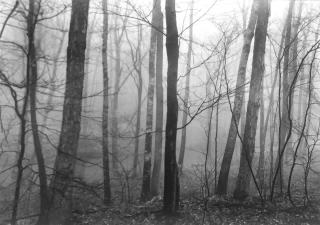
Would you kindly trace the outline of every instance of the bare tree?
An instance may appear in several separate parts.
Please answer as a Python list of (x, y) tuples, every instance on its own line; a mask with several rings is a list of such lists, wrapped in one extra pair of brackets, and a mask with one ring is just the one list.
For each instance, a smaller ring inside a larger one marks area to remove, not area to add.
[(38, 164), (39, 175), (40, 187), (40, 214), (38, 224), (45, 224), (46, 222), (47, 211), (49, 206), (48, 204), (47, 181), (45, 165), (39, 133), (38, 129), (37, 114), (37, 90), (38, 74), (37, 61), (35, 41), (35, 30), (39, 12), (41, 7), (40, 2), (33, 0), (29, 0), (29, 12), (27, 21), (27, 25), (29, 44), (28, 42), (29, 50), (27, 58), (29, 62), (30, 68), (27, 69), (30, 70), (30, 83), (28, 88), (30, 88), (30, 113), (32, 132), (33, 136), (34, 148)]
[(151, 194), (150, 192), (151, 186), (151, 163), (152, 145), (153, 123), (153, 111), (155, 79), (155, 69), (156, 43), (156, 29), (155, 31), (156, 17), (155, 10), (156, 0), (153, 0), (152, 20), (151, 25), (152, 25), (151, 30), (150, 44), (149, 55), (149, 79), (147, 99), (147, 108), (146, 129), (146, 133), (145, 144), (144, 155), (143, 178), (141, 196), (140, 201), (145, 201), (149, 199)]
[(103, 22), (102, 46), (102, 55), (103, 77), (103, 106), (102, 121), (102, 125), (103, 155), (103, 167), (104, 189), (104, 204), (110, 204), (111, 200), (111, 190), (110, 181), (109, 164), (109, 160), (108, 133), (109, 135), (108, 128), (108, 118), (109, 110), (108, 93), (109, 85), (108, 66), (108, 62), (107, 58), (108, 58), (107, 52), (108, 48), (107, 44), (108, 42), (108, 0), (102, 0)]
[[(186, 140), (187, 127), (186, 127), (189, 105), (188, 107), (189, 101), (190, 83), (191, 63), (191, 57), (193, 41), (193, 16), (194, 4), (194, 0), (191, 0), (190, 12), (189, 23), (189, 39), (187, 57), (187, 63), (185, 79), (185, 85), (184, 102), (182, 124), (183, 129), (182, 127), (181, 141), (179, 158), (178, 163), (182, 173), (184, 157), (185, 152)], [(211, 115), (210, 111), (209, 114)]]
[(57, 224), (64, 224), (62, 225), (72, 224), (72, 214), (71, 209), (73, 188), (72, 187), (72, 180), (74, 176), (75, 160), (80, 132), (82, 100), (82, 96), (84, 79), (84, 70), (87, 28), (88, 20), (89, 0), (73, 0), (72, 3), (71, 17), (69, 33), (69, 39), (67, 55), (67, 64), (66, 79), (65, 96), (63, 110), (62, 124), (58, 148), (57, 157), (55, 162), (53, 178), (50, 186), (52, 190), (52, 194), (48, 216), (48, 224), (52, 225)]
[(284, 57), (283, 74), (282, 91), (283, 95), (282, 100), (282, 111), (281, 118), (279, 126), (280, 131), (279, 140), (278, 152), (277, 156), (276, 167), (275, 177), (279, 186), (281, 195), (282, 194), (283, 178), (283, 162), (282, 158), (286, 147), (285, 141), (288, 134), (289, 122), (289, 113), (290, 109), (288, 108), (289, 88), (289, 83), (288, 79), (289, 71), (289, 57), (291, 42), (291, 29), (292, 13), (295, 0), (291, 0), (289, 5), (288, 14), (286, 21), (286, 29), (285, 42)]
[(158, 192), (160, 179), (160, 175), (162, 162), (162, 154), (163, 132), (163, 88), (162, 84), (163, 64), (163, 15), (161, 11), (161, 0), (156, 0), (155, 10), (156, 18), (156, 24), (157, 30), (156, 35), (157, 39), (156, 72), (156, 114), (155, 143), (154, 158), (152, 175), (151, 180), (151, 195), (156, 197), (159, 193)]
[(254, 152), (255, 144), (255, 140), (257, 125), (258, 115), (260, 100), (260, 95), (261, 83), (264, 72), (264, 60), (266, 40), (269, 16), (269, 12), (270, 10), (268, 0), (263, 0), (259, 3), (257, 23), (255, 33), (254, 52), (253, 57), (251, 78), (250, 85), (249, 97), (246, 116), (246, 122), (243, 142), (241, 151), (240, 164), (239, 172), (234, 193), (234, 198), (241, 200), (244, 200), (248, 195), (249, 188), (250, 184), (250, 176), (253, 175), (251, 164)]
[(237, 129), (239, 122), (241, 114), (241, 110), (243, 102), (243, 98), (245, 90), (245, 84), (246, 70), (248, 59), (250, 52), (251, 41), (252, 41), (254, 34), (254, 30), (256, 25), (257, 17), (258, 1), (254, 0), (252, 6), (251, 12), (249, 20), (248, 27), (244, 34), (244, 42), (242, 50), (241, 55), (238, 72), (237, 79), (235, 94), (234, 106), (232, 111), (232, 115), (227, 142), (221, 166), (216, 193), (222, 195), (226, 194), (227, 192), (228, 178), (233, 154), (236, 142), (237, 134)]
[(179, 208), (180, 189), (178, 169), (176, 158), (176, 141), (177, 131), (178, 111), (177, 88), (178, 63), (179, 55), (178, 33), (176, 17), (175, 0), (166, 0), (165, 8), (167, 32), (166, 41), (166, 45), (168, 62), (167, 83), (167, 115), (166, 130), (165, 153), (165, 163), (164, 186), (164, 200), (163, 211), (169, 214), (176, 213)]
[[(142, 70), (142, 57), (141, 53), (142, 33), (142, 27), (140, 23), (138, 25), (138, 44), (136, 49), (135, 50), (135, 54), (134, 51), (129, 41), (128, 40), (130, 47), (132, 56), (135, 61), (134, 62), (134, 67), (138, 76), (136, 83), (138, 94), (138, 99), (137, 108), (136, 118), (135, 138), (136, 136), (135, 143), (134, 157), (133, 164), (133, 177), (137, 176), (138, 163), (139, 159), (139, 136), (141, 124), (141, 120), (142, 100), (142, 91), (143, 87)], [(136, 59), (134, 59), (134, 55), (136, 55)]]

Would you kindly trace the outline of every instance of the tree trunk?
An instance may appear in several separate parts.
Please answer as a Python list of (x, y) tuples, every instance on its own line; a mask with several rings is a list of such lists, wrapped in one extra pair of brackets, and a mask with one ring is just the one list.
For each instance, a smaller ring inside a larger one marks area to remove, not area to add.
[(286, 28), (285, 45), (284, 54), (283, 77), (283, 82), (282, 86), (283, 86), (282, 108), (282, 112), (281, 119), (279, 127), (280, 131), (278, 151), (276, 163), (276, 170), (275, 174), (280, 190), (281, 195), (282, 193), (283, 179), (283, 154), (285, 150), (285, 144), (286, 137), (288, 133), (289, 117), (288, 119), (290, 109), (288, 108), (289, 88), (288, 77), (289, 61), (289, 57), (291, 41), (291, 29), (292, 13), (295, 0), (291, 0), (290, 2), (287, 19), (286, 20)]
[(115, 45), (116, 58), (115, 59), (115, 76), (116, 76), (114, 80), (114, 91), (112, 101), (112, 105), (111, 116), (112, 120), (111, 125), (111, 132), (112, 138), (111, 142), (112, 148), (112, 169), (115, 171), (119, 170), (118, 169), (118, 135), (119, 137), (118, 128), (118, 121), (117, 119), (118, 109), (119, 87), (120, 79), (122, 72), (121, 66), (120, 63), (120, 44), (121, 40), (119, 40), (115, 37), (114, 39)]
[(191, 63), (191, 57), (193, 41), (193, 18), (194, 0), (191, 1), (189, 24), (189, 40), (187, 56), (186, 78), (185, 90), (184, 101), (183, 115), (182, 122), (182, 132), (180, 150), (178, 164), (182, 173), (183, 168), (183, 164), (185, 151), (186, 141), (186, 137), (187, 129), (186, 125), (187, 121), (187, 117), (189, 112), (188, 103), (189, 105), (189, 89), (190, 83)]
[(103, 167), (104, 189), (104, 204), (108, 205), (111, 201), (111, 188), (110, 183), (109, 160), (108, 136), (108, 115), (109, 111), (108, 98), (109, 83), (108, 70), (108, 57), (107, 52), (108, 48), (107, 43), (108, 45), (108, 0), (102, 0), (103, 22), (102, 45), (102, 56), (103, 78), (103, 102), (102, 125), (102, 138), (103, 142), (102, 146), (103, 150), (102, 149), (103, 155)]
[(212, 140), (211, 136), (212, 132), (212, 119), (213, 111), (212, 102), (213, 98), (211, 90), (213, 83), (209, 74), (207, 74), (206, 79), (207, 77), (206, 86), (206, 96), (208, 100), (207, 119), (208, 128), (207, 131), (207, 145), (205, 155), (206, 167), (209, 163), (209, 165), (212, 165), (212, 155), (211, 151), (212, 147)]
[(168, 62), (167, 81), (167, 115), (166, 130), (165, 153), (165, 163), (164, 186), (164, 200), (163, 211), (169, 214), (175, 214), (179, 208), (179, 202), (180, 190), (178, 168), (176, 157), (176, 139), (177, 131), (178, 111), (177, 88), (178, 63), (179, 55), (179, 51), (178, 34), (176, 18), (175, 0), (166, 0), (165, 8), (166, 16), (166, 24), (167, 28), (166, 45)]
[(36, 3), (35, 0), (29, 0), (29, 12), (27, 24), (29, 42), (28, 44), (29, 46), (28, 59), (30, 62), (28, 70), (30, 70), (30, 83), (28, 88), (30, 89), (30, 115), (34, 146), (34, 149), (38, 164), (39, 177), (40, 187), (40, 214), (38, 224), (45, 224), (47, 215), (48, 205), (47, 179), (46, 174), (45, 165), (39, 133), (38, 129), (37, 118), (37, 84), (38, 78), (37, 63), (35, 43), (34, 33), (36, 25), (37, 20), (37, 16), (40, 8), (40, 3)]
[(163, 88), (162, 84), (163, 64), (163, 15), (161, 11), (161, 0), (156, 0), (155, 12), (156, 14), (157, 30), (156, 34), (157, 38), (156, 73), (156, 114), (155, 143), (154, 158), (152, 175), (151, 182), (151, 196), (155, 196), (159, 195), (159, 188), (162, 159), (163, 128)]
[(264, 79), (263, 77), (261, 81), (260, 98), (260, 151), (258, 165), (258, 170), (257, 174), (261, 191), (264, 186), (264, 172), (265, 154), (265, 147), (264, 128), (264, 92), (263, 87), (264, 89)]
[[(141, 122), (141, 116), (142, 96), (143, 83), (142, 74), (142, 61), (141, 52), (142, 32), (142, 28), (141, 24), (138, 24), (138, 45), (136, 50), (137, 52), (137, 57), (138, 67), (135, 66), (138, 77), (138, 82), (137, 86), (138, 96), (137, 113), (137, 118), (135, 132), (135, 148), (134, 152), (133, 169), (133, 176), (135, 177), (137, 176), (137, 172), (139, 160), (139, 138)], [(132, 50), (132, 57), (134, 57), (134, 54)]]
[[(243, 138), (245, 127), (245, 117), (246, 109), (245, 111), (246, 103), (246, 94), (245, 96), (246, 91), (246, 87), (244, 86), (243, 89), (244, 92), (242, 100), (241, 114), (240, 121), (240, 126), (241, 130), (240, 133), (242, 140)], [(249, 6), (247, 9), (245, 5), (246, 0), (243, 0), (242, 14), (243, 20), (243, 34), (245, 34), (247, 27), (247, 17)], [(245, 82), (246, 78), (245, 77), (243, 82)], [(240, 150), (241, 152), (241, 148), (240, 146)], [(245, 36), (244, 37), (245, 39)], [(240, 145), (241, 147), (241, 144)]]
[(234, 193), (234, 198), (240, 200), (244, 200), (248, 195), (249, 188), (250, 184), (250, 176), (253, 175), (251, 164), (254, 152), (259, 107), (260, 103), (260, 96), (261, 82), (264, 72), (264, 60), (266, 40), (267, 31), (269, 15), (269, 9), (270, 11), (268, 0), (261, 0), (259, 4), (257, 23), (256, 27), (253, 57), (252, 68), (252, 72), (251, 76), (249, 97), (246, 116), (246, 121), (245, 130), (242, 149), (241, 148), (240, 165), (239, 172)]
[(153, 111), (155, 79), (155, 64), (156, 42), (156, 32), (155, 28), (156, 16), (154, 11), (156, 2), (156, 0), (153, 0), (152, 22), (150, 43), (149, 56), (149, 80), (148, 91), (147, 106), (146, 129), (145, 147), (144, 156), (143, 176), (142, 189), (141, 194), (140, 201), (144, 202), (150, 199), (151, 191), (151, 161), (152, 143), (153, 121)]
[[(21, 112), (19, 112), (18, 100), (16, 97), (16, 93), (14, 90), (12, 93), (12, 98), (13, 96), (15, 102), (15, 106), (14, 111), (15, 109), (16, 114), (19, 118), (20, 122), (19, 145), (20, 151), (17, 158), (17, 170), (15, 176), (11, 179), (16, 181), (14, 189), (14, 196), (12, 209), (11, 220), (11, 225), (16, 225), (17, 221), (18, 206), (20, 198), (20, 191), (22, 183), (22, 177), (24, 168), (23, 164), (24, 154), (25, 156), (27, 133), (26, 134), (27, 117), (27, 113), (26, 115), (29, 99), (29, 88), (26, 88), (26, 92), (25, 92), (23, 104)], [(26, 81), (28, 85), (30, 82), (30, 69), (27, 69), (26, 77)], [(30, 61), (30, 60), (27, 60), (27, 68), (31, 68)], [(10, 90), (11, 89), (9, 84), (8, 86)], [(0, 71), (1, 74), (3, 72), (1, 71)]]
[[(304, 92), (306, 75), (305, 72), (305, 67), (306, 66), (302, 65), (300, 77), (299, 82), (300, 82), (299, 87), (299, 94), (298, 113), (298, 117), (300, 130), (301, 128), (304, 116), (302, 113), (302, 106), (304, 110), (305, 108), (305, 101), (303, 104), (302, 101), (305, 100), (306, 96)], [(303, 32), (304, 38), (302, 46), (303, 51), (303, 55), (307, 54), (306, 53), (307, 37), (308, 37), (309, 29), (308, 30)], [(305, 147), (304, 143), (305, 139), (303, 138), (299, 147), (299, 152), (302, 153), (304, 152), (302, 151)], [(301, 130), (299, 131), (301, 132)]]
[(84, 69), (85, 57), (86, 39), (88, 16), (89, 0), (72, 0), (72, 7), (69, 34), (69, 40), (67, 52), (67, 60), (66, 83), (61, 132), (59, 141), (57, 157), (55, 163), (53, 178), (51, 184), (52, 194), (51, 203), (49, 211), (49, 224), (52, 225), (59, 224), (66, 225), (72, 224), (72, 214), (71, 210), (72, 202), (72, 195), (73, 191), (72, 186), (72, 178), (74, 177), (75, 159), (77, 150), (80, 131), (82, 102), (84, 77)]
[(232, 158), (236, 142), (238, 126), (241, 114), (241, 110), (243, 102), (243, 98), (245, 91), (245, 81), (247, 64), (250, 50), (251, 43), (254, 35), (254, 31), (256, 24), (257, 18), (258, 0), (254, 0), (252, 5), (251, 14), (249, 20), (248, 28), (244, 34), (244, 42), (241, 55), (238, 72), (235, 94), (233, 113), (231, 120), (227, 142), (221, 166), (218, 182), (216, 193), (220, 195), (223, 195), (227, 193), (228, 179)]
[[(292, 48), (292, 55), (291, 53), (292, 59), (290, 60), (292, 63), (290, 67), (289, 65), (290, 70), (289, 74), (290, 78), (290, 83), (289, 81), (290, 86), (293, 81), (296, 74), (298, 65), (297, 66), (298, 50), (298, 33), (300, 25), (301, 16), (302, 10), (302, 1), (300, 1), (298, 12), (296, 16), (296, 20), (294, 21), (292, 39), (293, 39)], [(286, 161), (288, 161), (290, 156), (293, 152), (293, 148), (292, 143), (294, 141), (293, 138), (294, 133), (293, 132), (288, 142), (288, 144), (286, 154)], [(289, 93), (291, 100), (292, 103), (294, 102), (295, 89), (296, 83), (293, 83), (293, 88), (291, 93)], [(292, 104), (291, 109), (290, 114), (292, 119), (294, 116), (294, 112), (295, 104)]]

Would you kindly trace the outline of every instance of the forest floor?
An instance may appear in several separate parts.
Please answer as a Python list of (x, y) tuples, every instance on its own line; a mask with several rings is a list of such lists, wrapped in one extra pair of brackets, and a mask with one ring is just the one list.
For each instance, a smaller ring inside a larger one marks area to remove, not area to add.
[[(304, 191), (296, 188), (292, 195), (297, 207), (292, 206), (288, 198), (275, 198), (272, 203), (267, 202), (263, 208), (259, 197), (250, 197), (244, 202), (240, 202), (236, 201), (230, 197), (220, 197), (214, 196), (207, 198), (203, 198), (204, 189), (203, 180), (199, 174), (189, 173), (185, 173), (180, 179), (181, 201), (179, 213), (174, 216), (166, 216), (161, 213), (162, 203), (162, 198), (159, 196), (144, 204), (139, 204), (140, 188), (141, 178), (132, 182), (128, 188), (126, 185), (119, 186), (118, 192), (115, 193), (118, 197), (113, 205), (108, 208), (97, 205), (92, 201), (85, 201), (80, 198), (74, 208), (83, 208), (83, 203), (85, 203), (87, 209), (82, 211), (74, 211), (76, 224), (83, 225), (85, 224), (96, 225), (140, 224), (189, 225), (234, 224), (265, 224), (269, 225), (274, 224), (320, 225), (320, 182), (318, 188), (310, 188), (309, 195), (309, 204), (305, 204)], [(89, 195), (80, 195), (83, 196), (91, 196)], [(92, 202), (92, 204), (87, 203)]]
[[(273, 224), (308, 225), (320, 225), (320, 181), (318, 183), (319, 187), (310, 189), (309, 192), (309, 203), (304, 205), (304, 192), (296, 188), (292, 195), (297, 207), (292, 206), (292, 205), (287, 197), (277, 198), (271, 203), (267, 201), (264, 207), (262, 207), (259, 197), (248, 197), (245, 202), (240, 202), (236, 201), (230, 197), (219, 197), (212, 195), (211, 197), (203, 198), (204, 189), (202, 177), (194, 174), (186, 173), (180, 177), (180, 188), (181, 192), (180, 201), (180, 209), (178, 214), (174, 216), (166, 216), (161, 213), (162, 203), (162, 197), (159, 196), (144, 204), (139, 203), (141, 178), (131, 179), (128, 186), (125, 178), (114, 181), (113, 187), (118, 184), (117, 188), (113, 188), (113, 203), (109, 208), (103, 205), (101, 197), (102, 195), (102, 184), (92, 184), (83, 188), (76, 188), (74, 195), (74, 207), (73, 214), (76, 225), (118, 225), (141, 224), (188, 225), (235, 224), (265, 224), (269, 225)], [(22, 202), (21, 202), (20, 211), (20, 218), (34, 213)], [(37, 217), (33, 217), (23, 220), (19, 220), (19, 224), (30, 225), (34, 225)], [(7, 222), (10, 217), (10, 211), (5, 212), (0, 209), (0, 220), (5, 215)], [(34, 201), (30, 206), (37, 205), (37, 200)], [(29, 209), (28, 213), (23, 212), (25, 208)], [(37, 209), (33, 210), (36, 214)]]

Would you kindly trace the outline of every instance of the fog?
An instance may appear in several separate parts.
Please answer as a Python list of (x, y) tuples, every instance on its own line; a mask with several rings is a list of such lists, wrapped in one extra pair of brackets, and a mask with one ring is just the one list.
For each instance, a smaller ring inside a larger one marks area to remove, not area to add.
[[(212, 172), (209, 179), (215, 189), (228, 138), (235, 96), (238, 71), (244, 36), (243, 19), (244, 14), (248, 23), (252, 4), (250, 0), (195, 0), (193, 11), (189, 1), (176, 0), (177, 25), (179, 36), (179, 63), (177, 87), (178, 109), (178, 127), (176, 145), (177, 160), (180, 152), (182, 131), (186, 127), (185, 152), (182, 171), (192, 174), (201, 179), (204, 167)], [(134, 148), (139, 138), (138, 173), (142, 177), (145, 147), (147, 108), (147, 97), (149, 77), (149, 57), (152, 8), (152, 1), (123, 1), (109, 1), (108, 54), (109, 91), (109, 150), (113, 148), (111, 140), (117, 139), (118, 154), (116, 159), (119, 164), (118, 173), (123, 174), (130, 178), (133, 172)], [(302, 174), (306, 169), (310, 170), (309, 189), (319, 188), (319, 148), (318, 144), (320, 119), (319, 97), (320, 93), (319, 62), (317, 50), (310, 51), (319, 41), (319, 1), (303, 1), (299, 27), (296, 36), (292, 34), (290, 46), (297, 40), (297, 54), (289, 53), (289, 74), (299, 74), (292, 90), (292, 107), (291, 114), (292, 126), (291, 137), (287, 144), (284, 163), (285, 181), (287, 179), (293, 159), (297, 158), (297, 165), (293, 175), (295, 184), (300, 185), (304, 182)], [(53, 171), (60, 136), (66, 79), (68, 35), (71, 12), (71, 0), (42, 0), (40, 14), (35, 31), (35, 40), (38, 76), (37, 85), (37, 121), (49, 184)], [(26, 88), (28, 41), (26, 20), (28, 1), (23, 0), (7, 22), (0, 40), (1, 45), (0, 54), (0, 185), (2, 189), (9, 188), (11, 199), (17, 176), (17, 161), (20, 152), (21, 122), (16, 112), (22, 109)], [(102, 147), (103, 72), (102, 63), (102, 44), (103, 14), (101, 8), (101, 1), (91, 0), (88, 19), (84, 90), (82, 102), (81, 129), (74, 176), (89, 184), (101, 184), (103, 180)], [(283, 52), (279, 63), (278, 54), (282, 32), (285, 26), (290, 0), (273, 0), (271, 4), (265, 52), (264, 83), (260, 105), (264, 105), (264, 122), (269, 112), (270, 117), (265, 140), (264, 160), (266, 185), (268, 184), (270, 165), (276, 162), (280, 138), (280, 129), (279, 124), (282, 107)], [(37, 182), (38, 167), (35, 159), (30, 114), (26, 112), (26, 150), (22, 163), (25, 168), (23, 179)], [(242, 131), (245, 117), (242, 113), (237, 129), (237, 137), (230, 170), (228, 192), (233, 193), (238, 175), (243, 135)], [(164, 160), (167, 94), (167, 76), (166, 27), (164, 31), (163, 86), (164, 90), (163, 97), (164, 115), (162, 135), (162, 155)], [(141, 62), (142, 88), (141, 117), (139, 135), (135, 133), (137, 117), (139, 76), (136, 69), (138, 44), (142, 58)], [(252, 68), (254, 41), (252, 41), (246, 72), (244, 109), (247, 111)], [(260, 115), (259, 113), (256, 132), (254, 154), (252, 163), (253, 173), (257, 174), (260, 151)], [(1, 1), (0, 10), (0, 23), (2, 28), (16, 1)], [(187, 54), (190, 43), (189, 37), (190, 27), (189, 14), (193, 12), (193, 30), (191, 60), (191, 69), (187, 70)], [(152, 163), (154, 158), (156, 116), (156, 92), (155, 90), (153, 107), (152, 154)], [(184, 102), (186, 78), (190, 74), (190, 94), (188, 103)], [(296, 1), (292, 19), (292, 33), (297, 20), (300, 1)], [(117, 109), (114, 113), (116, 117), (116, 131), (112, 129), (115, 92), (118, 96)], [(186, 125), (181, 125), (185, 104), (188, 108)], [(165, 2), (162, 1), (161, 10), (165, 13)], [(114, 88), (118, 80), (120, 87), (118, 91)], [(299, 144), (299, 150), (297, 156), (293, 153)], [(16, 102), (12, 90), (17, 94)], [(276, 72), (278, 62), (281, 66)], [(0, 202), (6, 197), (1, 195)], [(141, 31), (142, 40), (138, 40)], [(270, 95), (274, 87), (274, 96)], [(113, 158), (110, 154), (110, 166)], [(278, 79), (274, 81), (277, 72)], [(296, 58), (297, 65), (293, 65)], [(303, 127), (304, 131), (300, 136)]]

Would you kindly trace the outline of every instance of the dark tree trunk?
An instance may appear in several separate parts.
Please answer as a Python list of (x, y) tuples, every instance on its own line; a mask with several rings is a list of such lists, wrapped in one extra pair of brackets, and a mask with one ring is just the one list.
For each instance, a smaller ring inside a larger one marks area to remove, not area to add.
[(178, 168), (176, 157), (176, 141), (177, 131), (178, 111), (177, 88), (177, 84), (178, 64), (179, 54), (178, 33), (176, 19), (175, 0), (166, 0), (165, 8), (166, 16), (166, 24), (167, 28), (166, 45), (168, 62), (167, 81), (167, 116), (166, 129), (165, 152), (165, 164), (164, 187), (164, 204), (163, 209), (165, 213), (172, 214), (176, 213), (179, 208), (179, 202), (180, 190)]
[(264, 72), (264, 60), (266, 40), (267, 31), (269, 15), (269, 5), (268, 0), (261, 0), (259, 4), (258, 13), (257, 23), (256, 27), (253, 57), (251, 78), (250, 85), (249, 97), (246, 116), (246, 121), (245, 130), (242, 149), (241, 148), (240, 165), (239, 172), (234, 193), (234, 198), (240, 200), (244, 200), (248, 195), (249, 188), (250, 184), (250, 176), (253, 175), (251, 164), (254, 152), (259, 107), (260, 103), (260, 96), (261, 82)]
[(67, 52), (67, 62), (66, 81), (65, 96), (63, 110), (62, 124), (58, 148), (57, 158), (56, 159), (53, 178), (51, 183), (52, 193), (51, 203), (49, 211), (49, 224), (54, 225), (58, 224), (67, 225), (73, 224), (71, 208), (72, 204), (72, 195), (73, 191), (72, 186), (72, 180), (74, 176), (75, 158), (77, 150), (80, 131), (81, 117), (82, 100), (84, 77), (84, 70), (87, 28), (89, 4), (89, 0), (72, 0), (72, 7), (69, 34), (69, 40)]
[(37, 16), (40, 9), (40, 5), (33, 0), (29, 0), (29, 12), (28, 19), (27, 23), (29, 43), (29, 50), (28, 57), (30, 68), (28, 68), (30, 71), (30, 83), (28, 88), (30, 89), (30, 115), (34, 146), (35, 154), (37, 159), (38, 165), (39, 176), (40, 188), (40, 214), (38, 224), (45, 224), (47, 215), (48, 207), (47, 177), (46, 176), (45, 164), (42, 149), (38, 128), (37, 117), (37, 82), (38, 78), (37, 63), (35, 43), (35, 39), (34, 37), (37, 20)]
[(163, 85), (162, 87), (163, 62), (163, 15), (161, 11), (161, 0), (156, 0), (155, 12), (156, 14), (156, 22), (157, 30), (156, 34), (157, 38), (157, 44), (156, 67), (156, 125), (155, 132), (156, 130), (155, 137), (155, 147), (153, 168), (151, 182), (151, 195), (154, 196), (160, 195), (158, 189), (159, 189), (160, 177), (162, 161), (162, 152), (163, 134), (162, 129), (163, 131)]
[(110, 204), (111, 200), (110, 172), (109, 171), (109, 159), (108, 136), (108, 116), (109, 112), (108, 91), (109, 87), (108, 66), (108, 62), (107, 58), (108, 58), (107, 52), (108, 48), (107, 44), (108, 42), (108, 0), (102, 0), (103, 22), (102, 46), (102, 56), (103, 78), (103, 102), (102, 125), (102, 134), (103, 146), (102, 144), (103, 150), (103, 167), (104, 189), (104, 202), (106, 205)]
[(185, 88), (184, 99), (183, 115), (182, 120), (182, 127), (181, 141), (179, 158), (178, 163), (182, 173), (183, 167), (184, 156), (185, 152), (186, 140), (187, 127), (186, 127), (188, 112), (190, 111), (188, 110), (189, 98), (190, 75), (191, 71), (191, 57), (193, 41), (193, 16), (194, 0), (192, 0), (191, 3), (190, 11), (189, 28), (189, 37), (188, 50), (187, 57), (186, 78)]
[(231, 120), (228, 136), (227, 142), (221, 166), (218, 182), (216, 193), (220, 195), (223, 195), (227, 193), (228, 179), (232, 158), (236, 142), (237, 135), (237, 131), (239, 123), (243, 101), (243, 97), (245, 92), (245, 83), (246, 71), (248, 59), (250, 52), (251, 43), (254, 35), (254, 31), (256, 24), (257, 18), (258, 0), (254, 0), (252, 6), (248, 27), (244, 34), (244, 42), (241, 55), (238, 72), (235, 94), (233, 113)]
[[(22, 183), (22, 177), (24, 168), (23, 167), (23, 159), (25, 154), (26, 148), (26, 139), (27, 139), (26, 135), (27, 113), (26, 115), (29, 99), (29, 88), (26, 88), (26, 92), (24, 96), (24, 99), (22, 109), (20, 113), (19, 111), (18, 100), (16, 97), (17, 96), (15, 91), (9, 87), (11, 86), (9, 85), (8, 84), (9, 89), (13, 90), (12, 93), (12, 97), (14, 98), (15, 104), (15, 111), (20, 120), (19, 149), (20, 151), (17, 156), (17, 175), (14, 177), (16, 181), (14, 189), (14, 196), (12, 209), (11, 220), (11, 225), (16, 225), (17, 221), (18, 206), (20, 197), (20, 191)], [(30, 82), (30, 71), (31, 70), (27, 69), (26, 77), (26, 81), (28, 85)], [(30, 67), (30, 60), (27, 60), (27, 68), (31, 68)], [(1, 75), (3, 71), (0, 71)]]
[(156, 0), (153, 0), (152, 22), (151, 33), (150, 43), (149, 58), (149, 81), (148, 90), (147, 107), (146, 130), (145, 146), (144, 157), (143, 176), (142, 189), (140, 201), (144, 202), (150, 198), (151, 192), (151, 161), (152, 143), (153, 121), (153, 111), (155, 79), (155, 64), (156, 42), (156, 32), (155, 27), (156, 17), (155, 10)]

